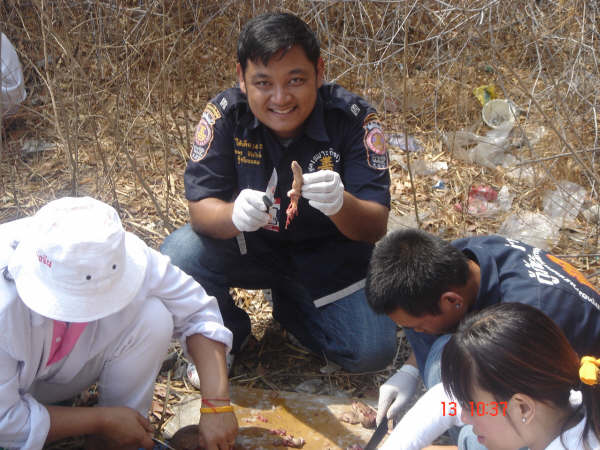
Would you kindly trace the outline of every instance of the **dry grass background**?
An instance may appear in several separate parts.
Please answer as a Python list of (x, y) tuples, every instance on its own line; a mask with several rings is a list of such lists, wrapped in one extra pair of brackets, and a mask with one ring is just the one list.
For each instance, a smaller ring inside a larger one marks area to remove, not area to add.
[[(280, 0), (130, 1), (8, 0), (0, 3), (0, 28), (15, 45), (24, 67), (28, 97), (18, 114), (3, 119), (0, 152), (0, 223), (31, 214), (47, 201), (65, 195), (91, 195), (116, 206), (126, 227), (156, 249), (168, 232), (187, 221), (187, 207), (183, 194), (183, 173), (194, 126), (209, 98), (235, 83), (235, 43), (240, 28), (250, 17), (267, 10), (293, 11), (305, 19), (321, 38), (327, 78), (365, 96), (378, 108), (389, 133), (404, 133), (418, 138), (424, 150), (411, 154), (392, 147), (392, 225), (411, 223), (448, 238), (496, 232), (509, 211), (487, 218), (466, 213), (469, 189), (483, 183), (497, 190), (506, 184), (515, 196), (510, 212), (541, 211), (544, 194), (566, 179), (586, 188), (585, 206), (598, 205), (599, 149), (598, 111), (600, 86), (599, 51), (599, 6), (595, 0), (484, 1), (402, 0)], [(289, 344), (270, 318), (270, 308), (258, 292), (237, 291), (238, 300), (251, 310), (255, 339), (236, 365), (232, 382), (271, 389), (292, 389), (307, 379), (320, 380), (323, 388), (353, 396), (373, 395), (392, 369), (373, 374), (320, 373), (321, 360)], [(452, 131), (467, 130), (482, 135), (487, 131), (480, 118), (481, 106), (471, 90), (494, 82), (499, 97), (510, 99), (521, 109), (510, 150), (531, 177), (514, 177), (506, 167), (486, 167), (460, 158), (452, 146)], [(553, 252), (566, 258), (597, 284), (600, 272), (597, 223), (580, 217), (563, 229)], [(168, 382), (163, 375), (157, 387), (154, 421), (160, 426), (178, 392), (188, 389), (181, 381)], [(421, 176), (416, 169), (421, 162), (447, 162), (448, 170)], [(441, 179), (446, 189), (432, 188)], [(532, 137), (543, 128), (541, 140)], [(400, 351), (396, 365), (406, 356)], [(60, 445), (75, 449), (73, 442)]]

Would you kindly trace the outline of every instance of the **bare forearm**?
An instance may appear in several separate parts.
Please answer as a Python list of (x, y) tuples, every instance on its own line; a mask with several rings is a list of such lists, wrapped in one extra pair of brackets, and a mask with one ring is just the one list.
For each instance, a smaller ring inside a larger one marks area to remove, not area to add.
[(196, 334), (187, 338), (187, 342), (188, 350), (197, 369), (200, 380), (200, 384), (203, 397), (212, 399), (229, 398), (228, 374), (227, 373), (225, 357), (225, 346), (221, 343), (207, 338), (200, 334)]
[(344, 192), (344, 202), (342, 207), (339, 212), (329, 217), (341, 232), (348, 238), (353, 240), (374, 243), (386, 234), (389, 212), (388, 208), (378, 203), (359, 199), (348, 192)]
[(84, 435), (106, 441), (100, 448), (107, 448), (116, 449), (127, 448), (152, 447), (151, 437), (153, 429), (148, 419), (135, 410), (124, 406), (102, 407), (71, 407), (47, 406), (50, 416), (50, 428), (47, 438), (47, 443), (67, 437)]
[(189, 210), (191, 226), (197, 232), (211, 237), (217, 239), (229, 239), (234, 237), (240, 233), (231, 220), (233, 208), (233, 204), (216, 198), (208, 198), (195, 202), (189, 202)]
[(68, 437), (95, 434), (100, 433), (104, 410), (102, 408), (80, 407), (47, 406), (50, 416), (50, 428), (46, 442), (51, 442)]

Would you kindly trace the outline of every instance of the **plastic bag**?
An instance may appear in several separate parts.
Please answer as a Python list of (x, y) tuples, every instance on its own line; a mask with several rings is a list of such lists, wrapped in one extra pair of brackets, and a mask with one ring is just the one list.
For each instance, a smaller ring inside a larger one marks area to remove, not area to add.
[(404, 133), (392, 133), (385, 136), (390, 147), (396, 147), (404, 151), (417, 152), (423, 149), (423, 148), (419, 141), (415, 137), (408, 135), (410, 136), (405, 137)]
[(502, 212), (508, 211), (511, 207), (514, 195), (509, 192), (508, 186), (503, 186), (499, 192), (497, 192), (489, 186), (480, 185), (478, 186), (472, 186), (469, 193), (469, 202), (467, 212), (472, 215), (483, 217), (489, 217)]
[(600, 205), (594, 205), (582, 211), (582, 213), (585, 219), (586, 220), (591, 223), (600, 223)]
[(549, 251), (557, 244), (560, 237), (559, 228), (552, 220), (542, 214), (526, 211), (513, 214), (506, 218), (498, 230), (498, 234), (513, 239), (519, 240), (530, 245)]
[[(499, 165), (506, 167), (510, 167), (517, 162), (515, 156), (505, 153), (510, 143), (508, 139), (512, 126), (492, 129), (483, 137), (467, 131), (458, 131), (444, 136), (444, 140), (454, 155), (456, 157), (465, 161), (476, 163), (485, 167), (494, 168)], [(467, 149), (467, 147), (475, 143), (477, 144), (473, 149)]]
[(7, 37), (2, 33), (0, 33), (1, 46), (0, 50), (1, 64), (0, 78), (1, 82), (0, 97), (0, 115), (6, 115), (14, 113), (19, 104), (25, 100), (26, 96), (22, 69), (20, 61), (14, 47)]
[(441, 161), (426, 161), (422, 159), (416, 159), (411, 165), (412, 170), (415, 175), (432, 175), (438, 172), (448, 170), (448, 166), (447, 162)]
[(556, 190), (546, 192), (543, 199), (543, 206), (544, 212), (557, 226), (562, 227), (571, 225), (577, 217), (585, 199), (586, 191), (583, 187), (574, 183), (565, 180), (558, 182)]

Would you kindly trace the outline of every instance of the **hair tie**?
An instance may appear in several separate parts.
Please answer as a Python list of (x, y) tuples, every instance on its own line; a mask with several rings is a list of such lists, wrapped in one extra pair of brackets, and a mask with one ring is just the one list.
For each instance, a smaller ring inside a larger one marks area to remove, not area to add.
[(592, 386), (598, 384), (600, 376), (600, 360), (592, 356), (585, 356), (581, 358), (580, 365), (579, 376), (582, 382), (588, 385)]

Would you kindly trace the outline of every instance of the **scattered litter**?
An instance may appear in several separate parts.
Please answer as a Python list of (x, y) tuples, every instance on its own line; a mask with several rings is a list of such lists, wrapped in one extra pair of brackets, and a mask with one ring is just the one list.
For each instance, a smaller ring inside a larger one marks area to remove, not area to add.
[(538, 213), (526, 211), (509, 215), (498, 230), (498, 234), (514, 239), (519, 240), (533, 246), (549, 251), (557, 244), (560, 236), (559, 231), (559, 227), (545, 215)]
[(467, 210), (468, 214), (484, 217), (492, 216), (498, 213), (510, 210), (514, 196), (515, 195), (509, 193), (508, 186), (504, 185), (498, 193), (492, 187), (485, 185), (477, 185), (471, 187), (469, 194), (468, 206)]
[(573, 224), (583, 204), (587, 190), (581, 186), (571, 182), (564, 180), (557, 183), (557, 190), (548, 191), (544, 194), (543, 203), (544, 213), (559, 227), (564, 227)]
[(506, 173), (507, 176), (511, 181), (519, 183), (526, 183), (532, 185), (544, 178), (544, 174), (542, 171), (538, 170), (531, 166), (518, 166), (520, 167), (509, 168)]
[(456, 158), (469, 162), (473, 162), (491, 168), (495, 168), (500, 165), (505, 168), (511, 169), (509, 175), (513, 179), (528, 179), (533, 178), (533, 171), (530, 167), (517, 169), (513, 167), (524, 165), (514, 156), (506, 151), (512, 148), (518, 149), (536, 145), (547, 132), (545, 126), (515, 128), (510, 124), (505, 127), (494, 128), (488, 131), (484, 137), (466, 130), (462, 130), (442, 134), (443, 141)]
[(482, 109), (482, 118), (485, 124), (492, 128), (504, 128), (511, 127), (515, 124), (516, 106), (511, 101), (504, 99), (494, 99), (485, 103)]
[(438, 180), (432, 187), (433, 189), (437, 189), (442, 190), (446, 188), (446, 185), (443, 180)]
[(582, 214), (586, 221), (587, 221), (591, 223), (600, 223), (600, 205), (594, 205), (582, 211)]
[(390, 146), (398, 148), (403, 151), (416, 152), (420, 151), (424, 148), (422, 146), (416, 138), (412, 136), (405, 137), (404, 133), (392, 133), (386, 135), (387, 141)]
[[(427, 176), (435, 174), (441, 171), (448, 171), (448, 163), (444, 161), (428, 161), (421, 159), (416, 159), (411, 162), (411, 170), (414, 175), (420, 175)], [(409, 171), (403, 157), (399, 155), (392, 154), (391, 157), (392, 160), (397, 162), (405, 171)]]
[[(464, 130), (443, 134), (443, 138), (446, 144), (455, 157), (462, 160), (479, 164), (490, 168), (494, 168), (499, 165), (506, 167), (514, 166), (517, 161), (515, 157), (506, 153), (508, 146), (508, 139), (512, 126), (508, 126), (503, 128), (490, 129), (484, 137)], [(468, 149), (472, 144), (477, 144), (474, 148)]]
[(22, 147), (22, 151), (24, 155), (27, 155), (35, 153), (39, 153), (55, 149), (55, 144), (38, 139), (33, 138), (24, 141)]
[(475, 199), (477, 198), (482, 199), (488, 202), (494, 202), (497, 198), (498, 194), (491, 186), (485, 185), (475, 185), (471, 187), (469, 194), (469, 200)]
[(0, 71), (0, 116), (13, 114), (26, 97), (22, 67), (15, 48), (4, 33), (0, 33), (0, 54), (1, 58)]
[(524, 127), (526, 128), (517, 127), (513, 128), (510, 134), (509, 139), (509, 147), (514, 148), (520, 148), (524, 147), (533, 146), (532, 147), (538, 143), (542, 137), (546, 134), (547, 130), (544, 126), (538, 126), (534, 127)]
[(448, 166), (447, 162), (443, 161), (427, 161), (419, 159), (410, 164), (414, 174), (419, 175), (432, 175), (441, 171), (448, 171)]
[(473, 89), (473, 94), (478, 100), (483, 107), (487, 102), (496, 98), (495, 84), (490, 84), (488, 85), (483, 85)]

